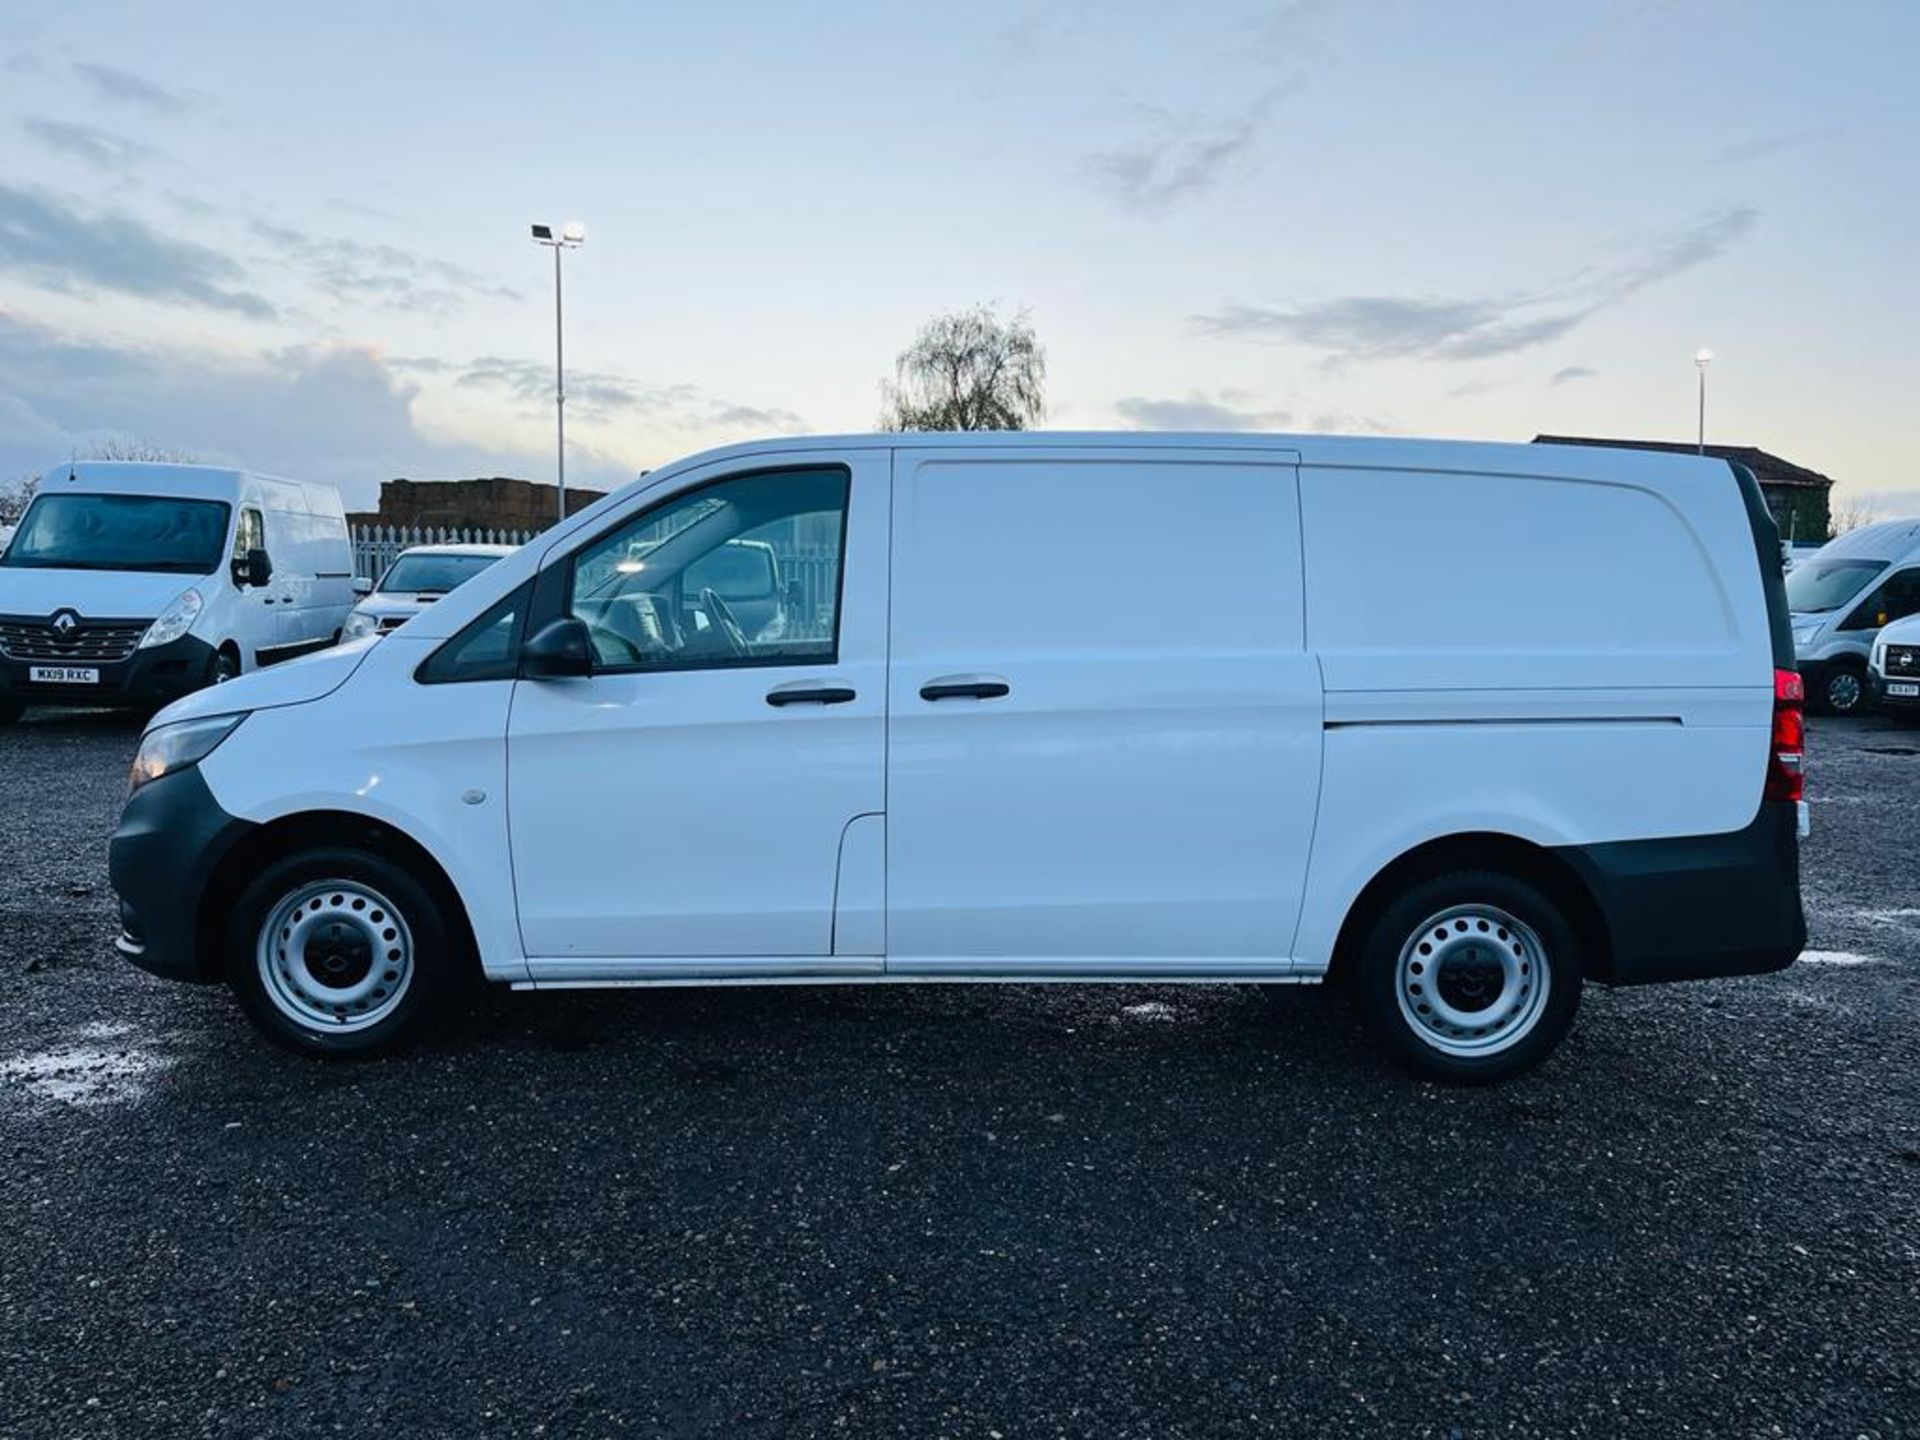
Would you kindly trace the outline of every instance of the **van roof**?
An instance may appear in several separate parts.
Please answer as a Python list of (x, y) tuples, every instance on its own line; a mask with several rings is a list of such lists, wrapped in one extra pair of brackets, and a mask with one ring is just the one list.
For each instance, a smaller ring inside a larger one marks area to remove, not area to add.
[(410, 546), (401, 551), (401, 556), (427, 555), (505, 557), (519, 547), (509, 544), (467, 542), (425, 544)]
[(937, 447), (988, 450), (1011, 448), (1069, 450), (1126, 446), (1130, 448), (1258, 453), (1293, 452), (1304, 464), (1373, 468), (1405, 467), (1499, 474), (1643, 480), (1662, 475), (1729, 475), (1728, 463), (1718, 458), (1666, 452), (1519, 442), (1491, 442), (1376, 436), (1341, 436), (1312, 433), (1125, 431), (887, 432), (772, 438), (710, 449), (672, 463), (671, 470), (782, 451)]
[(1904, 559), (1920, 551), (1920, 518), (1910, 517), (1862, 526), (1837, 537), (1815, 553), (1820, 560), (1858, 557), (1890, 562)]
[(338, 490), (330, 485), (271, 476), (236, 468), (197, 464), (139, 461), (75, 461), (58, 463), (43, 470), (38, 493), (70, 492), (113, 495), (146, 495), (234, 502), (246, 494), (270, 511), (279, 508), (344, 519), (344, 512)]

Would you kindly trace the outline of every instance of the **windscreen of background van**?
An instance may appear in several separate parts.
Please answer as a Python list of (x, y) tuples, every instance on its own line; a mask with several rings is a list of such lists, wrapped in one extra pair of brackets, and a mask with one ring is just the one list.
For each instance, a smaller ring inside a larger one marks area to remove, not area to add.
[(173, 573), (205, 575), (219, 567), (225, 546), (230, 508), (223, 502), (144, 496), (61, 494), (38, 496), (27, 511), (0, 565), (18, 567)]
[(1838, 559), (1824, 562), (1799, 564), (1787, 577), (1786, 586), (1789, 608), (1794, 613), (1818, 613), (1837, 609), (1858, 595), (1872, 578), (1885, 568), (1887, 562), (1868, 559)]
[(383, 594), (429, 594), (449, 592), (497, 562), (499, 555), (420, 554), (401, 556), (386, 573), (378, 588)]

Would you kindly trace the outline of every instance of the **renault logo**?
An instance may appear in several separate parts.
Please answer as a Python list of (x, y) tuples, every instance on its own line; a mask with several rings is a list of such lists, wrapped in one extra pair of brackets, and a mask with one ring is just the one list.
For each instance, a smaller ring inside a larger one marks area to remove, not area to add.
[(69, 610), (60, 610), (51, 617), (50, 626), (56, 638), (62, 641), (71, 640), (80, 623), (80, 619), (76, 612)]

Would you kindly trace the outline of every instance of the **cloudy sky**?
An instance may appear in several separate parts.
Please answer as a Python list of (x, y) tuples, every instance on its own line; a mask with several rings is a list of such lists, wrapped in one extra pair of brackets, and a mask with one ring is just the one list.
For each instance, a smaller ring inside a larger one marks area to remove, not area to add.
[(697, 448), (770, 433), (869, 429), (894, 355), (932, 311), (984, 301), (1029, 311), (1049, 354), (1050, 425), (1335, 430), (1524, 439), (1539, 431), (1686, 439), (1694, 431), (1694, 350), (1712, 345), (1709, 438), (1760, 445), (1839, 478), (1843, 499), (1918, 513), (1911, 339), (1920, 327), (1920, 88), (1911, 83), (1920, 7), (1900, 0), (1841, 3), (1393, 3), (897, 3), (511, 4), (143, 5), (7, 6), (0, 32), (0, 480), (112, 435), (339, 483), (358, 504), (387, 476), (551, 475), (551, 269), (527, 222), (581, 218), (591, 238), (568, 262), (570, 474), (603, 485)]

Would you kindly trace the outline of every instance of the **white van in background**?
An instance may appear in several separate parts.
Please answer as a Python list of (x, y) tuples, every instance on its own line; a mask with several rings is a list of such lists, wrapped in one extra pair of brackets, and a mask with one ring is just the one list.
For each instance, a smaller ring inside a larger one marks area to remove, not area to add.
[(354, 599), (351, 548), (340, 497), (331, 487), (206, 466), (133, 462), (77, 462), (48, 470), (0, 561), (0, 721), (32, 705), (154, 707), (191, 691), (333, 644)]
[(1876, 635), (1883, 626), (1920, 611), (1920, 519), (1909, 518), (1864, 526), (1837, 538), (1794, 566), (1786, 582), (1795, 652), (1810, 706), (1832, 713), (1857, 713), (1870, 703), (1868, 664)]
[(1869, 670), (1869, 686), (1873, 703), (1892, 717), (1909, 720), (1920, 719), (1920, 612), (1903, 619), (1891, 622), (1880, 631), (1873, 644)]
[[(968, 981), (1340, 983), (1390, 1052), (1429, 1076), (1490, 1081), (1536, 1064), (1566, 1033), (1586, 981), (1620, 984), (1779, 970), (1805, 943), (1799, 884), (1801, 718), (1775, 531), (1751, 474), (1716, 460), (1619, 449), (1332, 438), (1018, 433), (794, 439), (710, 451), (645, 476), (543, 534), (390, 634), (176, 703), (144, 735), (110, 862), (129, 960), (164, 976), (226, 982), (270, 1036), (308, 1054), (347, 1055), (398, 1046), (442, 1012), (463, 969), (518, 987)], [(778, 633), (751, 634), (706, 563), (740, 539), (832, 568)], [(1638, 556), (1634, 585), (1618, 583), (1620, 555)]]
[(348, 615), (342, 627), (341, 640), (350, 641), (384, 634), (398, 627), (514, 550), (516, 546), (486, 543), (444, 543), (410, 547), (400, 553)]

